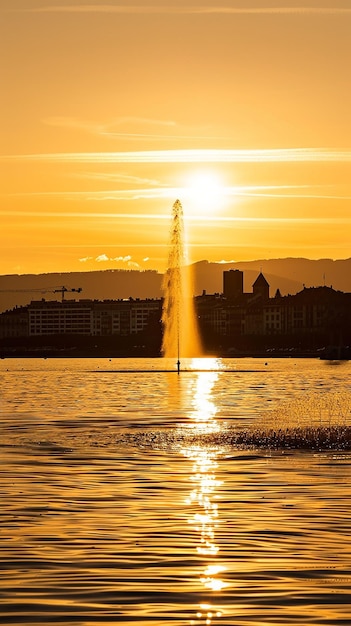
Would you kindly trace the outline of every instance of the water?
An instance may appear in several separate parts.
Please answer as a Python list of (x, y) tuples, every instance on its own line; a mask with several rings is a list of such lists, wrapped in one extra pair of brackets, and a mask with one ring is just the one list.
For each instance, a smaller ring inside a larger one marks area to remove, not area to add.
[[(142, 626), (196, 625), (241, 626), (310, 624), (335, 626), (351, 624), (350, 592), (351, 570), (351, 517), (350, 452), (343, 450), (300, 450), (230, 445), (230, 435), (279, 419), (291, 424), (297, 417), (345, 424), (349, 417), (351, 363), (333, 365), (315, 360), (274, 359), (202, 360), (184, 362), (185, 372), (164, 372), (175, 367), (175, 360), (9, 359), (0, 361), (1, 393), (1, 575), (0, 608), (1, 624), (56, 624), (90, 626), (133, 623)], [(313, 417), (311, 406), (319, 407)]]
[(168, 263), (167, 270), (164, 277), (163, 284), (164, 302), (162, 320), (164, 329), (162, 347), (162, 353), (165, 357), (182, 359), (186, 357), (192, 357), (201, 356), (202, 352), (200, 339), (194, 305), (191, 270), (186, 264), (187, 260), (185, 250), (183, 214), (183, 207), (178, 199), (174, 204), (172, 210), (172, 216)]

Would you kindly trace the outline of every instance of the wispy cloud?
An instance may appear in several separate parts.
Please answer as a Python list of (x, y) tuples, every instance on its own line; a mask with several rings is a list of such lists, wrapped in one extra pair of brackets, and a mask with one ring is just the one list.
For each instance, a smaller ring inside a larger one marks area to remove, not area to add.
[(30, 210), (0, 209), (0, 216), (5, 217), (52, 218), (61, 218), (65, 220), (69, 218), (77, 219), (78, 218), (86, 220), (89, 219), (95, 220), (100, 219), (133, 221), (152, 220), (169, 220), (169, 214), (151, 213), (129, 213), (116, 212), (72, 211), (64, 211)]
[(104, 152), (52, 153), (9, 155), (0, 156), (0, 161), (43, 161), (61, 163), (174, 163), (221, 163), (296, 162), (351, 162), (351, 150), (341, 150), (325, 148), (279, 148), (277, 149), (243, 149), (239, 150), (227, 149), (158, 150), (146, 151)]
[(87, 132), (93, 134), (103, 134), (105, 127), (105, 125), (97, 122), (70, 117), (49, 117), (42, 119), (42, 123), (46, 125), (61, 128), (66, 128), (81, 131)]
[[(231, 187), (224, 190), (224, 195), (235, 197), (253, 197), (282, 198), (286, 199), (290, 198), (299, 199), (317, 199), (340, 200), (351, 200), (351, 196), (350, 195), (318, 193), (312, 191), (308, 192), (307, 189), (313, 189), (314, 188), (307, 185), (295, 186), (284, 185), (278, 186), (272, 186), (266, 185), (264, 186), (238, 187)], [(301, 190), (306, 189), (304, 193), (300, 191), (297, 194), (297, 190)]]
[[(69, 218), (79, 218), (83, 220), (107, 219), (113, 221), (121, 220), (126, 222), (160, 221), (169, 220), (169, 213), (165, 214), (157, 213), (137, 213), (97, 212), (73, 212), (51, 211), (28, 211), (0, 210), (0, 216), (23, 217), (32, 218), (32, 217), (61, 219), (66, 220)], [(307, 224), (328, 224), (332, 225), (341, 224), (351, 224), (351, 217), (328, 217), (320, 216), (296, 217), (286, 216), (282, 217), (274, 216), (273, 217), (263, 216), (211, 215), (189, 214), (191, 215), (185, 215), (185, 219), (190, 222), (211, 223), (223, 224), (228, 223), (258, 223)]]
[[(78, 191), (18, 192), (10, 194), (0, 194), (7, 197), (28, 197), (32, 196), (53, 197), (61, 197), (67, 200), (82, 199), (95, 202), (107, 202), (164, 199), (174, 199), (179, 197), (183, 200), (193, 199), (194, 191), (187, 187), (170, 187), (165, 184), (159, 184), (159, 187), (93, 191)], [(321, 193), (315, 190), (325, 189), (325, 186), (295, 185), (252, 185), (248, 186), (222, 186), (214, 195), (222, 198), (251, 197), (255, 198), (300, 199), (317, 199), (351, 201), (351, 195)], [(117, 183), (119, 179), (118, 175), (115, 180), (113, 176), (105, 178), (103, 174), (100, 180), (109, 180)], [(139, 180), (145, 182), (145, 180), (136, 178), (135, 183)], [(120, 182), (125, 182), (122, 175)]]
[[(107, 138), (123, 137), (132, 140), (155, 139), (160, 141), (170, 139), (174, 140), (191, 139), (218, 139), (218, 137), (200, 132), (196, 134), (189, 132), (184, 127), (180, 128), (176, 122), (171, 120), (162, 120), (137, 117), (129, 117), (125, 116), (105, 122), (100, 122), (70, 117), (49, 117), (42, 120), (43, 123), (54, 127), (63, 128), (80, 131)], [(150, 130), (157, 130), (159, 132), (150, 132)], [(173, 130), (173, 135), (169, 132)], [(168, 132), (164, 132), (167, 128)]]
[(136, 132), (119, 132), (108, 130), (100, 133), (103, 136), (113, 138), (123, 138), (132, 140), (136, 141), (139, 140), (152, 139), (160, 141), (168, 140), (170, 139), (175, 140), (194, 139), (199, 140), (218, 139), (218, 136), (208, 135), (178, 134), (180, 133), (169, 134), (161, 133), (156, 134)]
[(112, 201), (125, 200), (130, 201), (160, 199), (168, 199), (178, 197), (180, 194), (180, 188), (172, 188), (166, 187), (164, 188), (155, 188), (120, 190), (116, 191), (112, 190), (108, 191), (90, 192), (75, 192), (84, 196), (85, 199), (89, 201), (95, 201), (99, 202), (104, 201)]
[[(156, 181), (157, 187), (112, 190), (92, 191), (79, 191), (17, 192), (10, 194), (1, 194), (7, 197), (27, 197), (31, 196), (56, 197), (62, 197), (69, 200), (82, 199), (95, 202), (148, 200), (159, 199), (173, 199), (179, 197), (185, 200), (194, 198), (194, 190), (185, 186), (171, 187)], [(251, 185), (247, 186), (223, 186), (213, 195), (223, 198), (247, 197), (270, 198), (283, 198), (343, 200), (351, 201), (351, 195), (322, 193), (318, 190), (327, 188), (325, 186), (295, 185)], [(130, 181), (130, 178), (134, 178), (136, 183), (140, 181), (144, 183), (145, 179), (134, 177), (106, 175), (106, 179), (103, 174), (97, 179), (116, 183)]]
[(266, 15), (326, 15), (351, 14), (351, 8), (345, 7), (313, 7), (309, 6), (291, 7), (253, 7), (207, 6), (169, 6), (161, 5), (157, 6), (151, 5), (147, 6), (131, 5), (95, 4), (82, 4), (80, 5), (50, 6), (24, 9), (25, 12), (38, 13), (88, 13), (143, 14), (190, 15)]
[(140, 177), (126, 174), (126, 175), (117, 173), (101, 172), (86, 172), (78, 174), (71, 175), (75, 178), (91, 180), (105, 182), (110, 182), (116, 184), (128, 184), (148, 186), (157, 187), (162, 187), (167, 186), (159, 180)]
[(161, 120), (141, 117), (127, 116), (119, 117), (104, 123), (88, 120), (83, 120), (79, 118), (71, 117), (56, 116), (56, 117), (46, 117), (41, 121), (45, 124), (53, 126), (75, 128), (97, 133), (112, 131), (119, 127), (127, 125), (159, 126), (164, 127), (176, 127), (176, 122), (169, 120)]

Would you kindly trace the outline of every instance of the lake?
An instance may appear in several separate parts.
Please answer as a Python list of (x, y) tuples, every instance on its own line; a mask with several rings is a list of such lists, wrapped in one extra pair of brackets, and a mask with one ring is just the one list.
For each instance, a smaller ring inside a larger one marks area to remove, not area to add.
[(178, 376), (174, 362), (162, 359), (4, 359), (0, 361), (1, 395), (0, 487), (1, 491), (1, 561), (0, 618), (2, 624), (55, 624), (91, 626), (106, 624), (137, 624), (141, 626), (219, 625), (241, 626), (310, 624), (335, 626), (351, 624), (350, 594), (351, 590), (351, 452), (346, 450), (274, 448), (269, 445), (234, 446), (231, 435), (251, 429), (313, 424), (350, 425), (351, 362), (333, 363), (310, 359), (266, 359), (208, 359), (186, 360)]

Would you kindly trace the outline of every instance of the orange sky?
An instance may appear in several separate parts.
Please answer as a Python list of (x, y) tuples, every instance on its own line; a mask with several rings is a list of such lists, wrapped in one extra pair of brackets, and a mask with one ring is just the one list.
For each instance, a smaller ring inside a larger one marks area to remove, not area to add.
[(178, 197), (182, 202), (187, 226), (190, 260), (232, 261), (293, 256), (343, 258), (351, 257), (351, 132), (350, 115), (351, 3), (347, 0), (222, 0), (163, 0), (123, 2), (114, 0), (3, 0), (0, 7), (0, 40), (2, 67), (0, 208), (2, 224), (0, 236), (0, 274), (128, 268), (165, 270), (171, 206)]

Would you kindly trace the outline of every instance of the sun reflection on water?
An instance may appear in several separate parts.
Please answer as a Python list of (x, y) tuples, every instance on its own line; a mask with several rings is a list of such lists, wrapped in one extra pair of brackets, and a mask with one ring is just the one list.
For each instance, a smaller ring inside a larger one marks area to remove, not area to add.
[[(220, 548), (216, 539), (216, 531), (219, 525), (218, 491), (221, 483), (216, 476), (218, 465), (219, 448), (213, 445), (204, 447), (200, 444), (185, 447), (182, 451), (185, 457), (193, 462), (191, 478), (192, 488), (186, 500), (186, 505), (190, 508), (188, 522), (194, 529), (198, 537), (196, 549), (197, 554), (203, 557), (205, 563), (198, 579), (204, 588), (213, 592), (220, 592), (227, 584), (221, 575), (226, 569), (225, 565), (219, 562), (219, 556)], [(219, 375), (220, 368), (217, 359), (194, 359), (191, 366), (198, 371), (193, 381), (192, 398), (192, 409), (190, 413), (188, 426), (197, 434), (208, 434), (220, 431), (221, 427), (216, 418), (217, 408), (214, 398), (214, 387)], [(222, 612), (209, 602), (208, 604), (196, 607), (195, 619), (189, 620), (192, 625), (213, 624), (213, 618), (221, 618)]]

